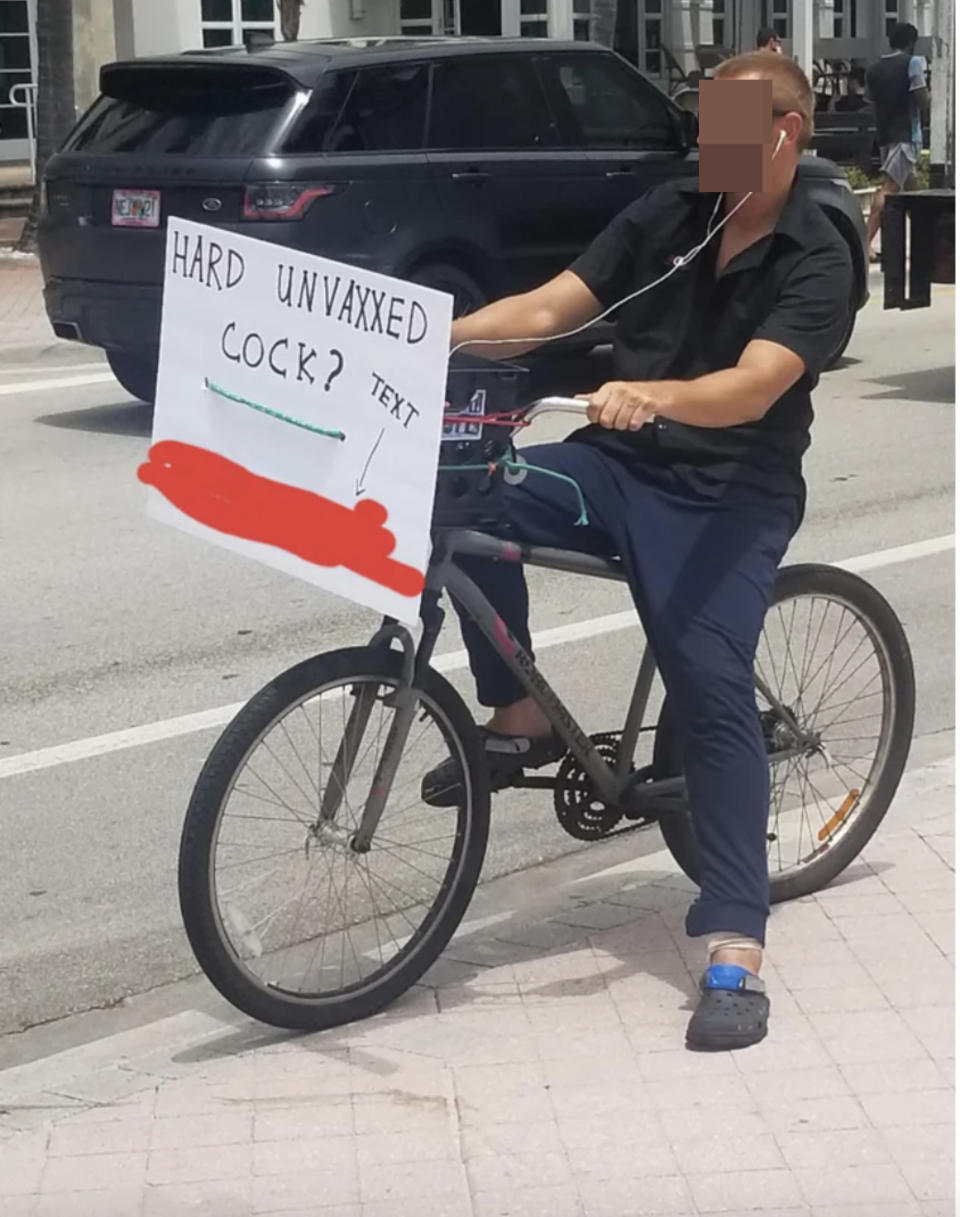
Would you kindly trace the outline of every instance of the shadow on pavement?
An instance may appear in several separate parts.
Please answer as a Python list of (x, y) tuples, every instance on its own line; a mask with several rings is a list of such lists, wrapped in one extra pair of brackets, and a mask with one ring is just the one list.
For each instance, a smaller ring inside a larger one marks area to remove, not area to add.
[(39, 416), (35, 421), (43, 425), (63, 429), (77, 430), (95, 434), (107, 434), (148, 438), (151, 434), (153, 418), (153, 406), (128, 401), (120, 404), (99, 406), (81, 410), (67, 411)]
[(871, 380), (869, 383), (890, 387), (884, 391), (870, 394), (863, 394), (863, 400), (903, 400), (943, 404), (952, 404), (955, 400), (954, 378), (955, 370), (951, 365), (938, 368), (926, 369)]
[(848, 355), (843, 355), (826, 371), (833, 372), (843, 370), (852, 367), (860, 365), (863, 361), (859, 358)]
[(420, 1021), (426, 1016), (521, 1003), (548, 1012), (611, 990), (622, 1000), (651, 1000), (654, 1005), (680, 1011), (694, 1009), (701, 943), (685, 939), (682, 923), (695, 887), (678, 872), (649, 869), (641, 875), (612, 873), (584, 876), (565, 892), (561, 890), (514, 912), (507, 920), (457, 936), (419, 982), (373, 1018), (313, 1033), (288, 1033), (252, 1023), (229, 1030), (172, 1056), (178, 1064), (212, 1062), (258, 1048), (279, 1048), (292, 1039), (320, 1055), (338, 1056), (350, 1050), (352, 1063), (371, 1072), (390, 1073), (394, 1066), (374, 1053), (357, 1060), (358, 1038), (365, 1028), (390, 1023), (405, 1050), (430, 1055), (430, 1033)]

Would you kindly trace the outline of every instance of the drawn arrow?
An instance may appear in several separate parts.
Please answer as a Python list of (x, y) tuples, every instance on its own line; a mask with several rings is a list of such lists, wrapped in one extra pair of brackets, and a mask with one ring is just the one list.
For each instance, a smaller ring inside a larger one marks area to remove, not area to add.
[(365, 463), (359, 478), (355, 480), (355, 495), (359, 497), (367, 491), (364, 482), (371, 463), (376, 452), (383, 437), (384, 429), (381, 429), (376, 441)]

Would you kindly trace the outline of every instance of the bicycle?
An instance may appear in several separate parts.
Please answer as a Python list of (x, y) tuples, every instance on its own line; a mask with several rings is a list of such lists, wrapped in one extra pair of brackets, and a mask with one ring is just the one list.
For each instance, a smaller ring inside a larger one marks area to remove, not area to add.
[[(619, 561), (529, 545), (470, 528), (440, 527), (439, 493), (433, 544), (421, 606), (422, 633), (416, 644), (408, 628), (386, 618), (367, 645), (314, 656), (279, 675), (251, 698), (218, 740), (198, 777), (184, 822), (179, 859), (179, 897), (186, 931), (200, 967), (227, 1000), (262, 1023), (311, 1031), (364, 1018), (389, 1004), (424, 975), (455, 933), (478, 882), (488, 837), (491, 793), (479, 730), (461, 696), (430, 663), (444, 617), (442, 591), (459, 601), (544, 711), (569, 750), (553, 775), (523, 774), (514, 785), (553, 790), (555, 810), (563, 828), (579, 840), (600, 840), (619, 830), (659, 824), (666, 846), (683, 871), (696, 883), (700, 864), (668, 698), (654, 726), (643, 726), (657, 666), (645, 645), (623, 728), (588, 737), (526, 653), (514, 642), (480, 590), (453, 562), (458, 554), (505, 560), (608, 580), (624, 580)], [(773, 902), (809, 895), (837, 877), (863, 849), (885, 815), (904, 771), (913, 730), (915, 687), (910, 649), (900, 622), (881, 594), (859, 577), (837, 567), (808, 564), (781, 568), (756, 657), (757, 704), (772, 771), (768, 852)], [(429, 808), (418, 796), (421, 777), (446, 756), (454, 757), (463, 794), (457, 808)], [(583, 401), (548, 397), (510, 415), (517, 424), (549, 411), (583, 413)], [(492, 463), (474, 486), (491, 520)], [(652, 760), (637, 766), (637, 744), (644, 732), (653, 732)], [(334, 743), (324, 745), (324, 723), (333, 723)], [(503, 439), (484, 453), (507, 450)]]

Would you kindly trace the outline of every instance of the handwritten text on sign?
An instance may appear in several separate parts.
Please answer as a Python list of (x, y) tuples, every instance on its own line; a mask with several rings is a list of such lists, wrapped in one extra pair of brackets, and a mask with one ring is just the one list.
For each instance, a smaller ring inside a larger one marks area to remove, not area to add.
[(415, 621), (425, 568), (441, 431), (452, 301), (441, 293), (336, 262), (172, 217), (167, 236), (160, 363), (152, 448), (138, 476), (152, 487), (150, 511), (158, 518), (402, 620)]

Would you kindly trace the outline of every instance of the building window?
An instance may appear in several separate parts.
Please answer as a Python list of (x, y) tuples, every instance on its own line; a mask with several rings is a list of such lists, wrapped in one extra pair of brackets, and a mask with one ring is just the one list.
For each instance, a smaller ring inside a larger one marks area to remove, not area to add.
[(520, 32), (522, 37), (529, 37), (544, 38), (548, 36), (547, 0), (521, 0), (520, 7)]
[(773, 28), (780, 39), (784, 40), (790, 38), (789, 23), (789, 6), (790, 0), (763, 0), (761, 11), (761, 25)]
[(833, 36), (838, 39), (858, 37), (858, 19), (859, 5), (858, 0), (833, 0), (834, 9), (833, 24)]
[(8, 150), (14, 141), (26, 140), (28, 133), (27, 109), (25, 105), (27, 89), (33, 82), (28, 5), (27, 0), (0, 0), (0, 160), (4, 159), (3, 146), (6, 141)]
[(243, 45), (250, 35), (264, 35), (276, 37), (274, 0), (201, 0), (201, 18), (203, 43), (204, 47)]
[(578, 41), (589, 41), (591, 36), (591, 0), (573, 0), (573, 25), (574, 39)]
[(433, 9), (433, 0), (400, 0), (400, 30), (402, 35), (409, 36), (431, 36), (434, 32)]
[(663, 67), (661, 49), (663, 45), (662, 34), (663, 25), (662, 0), (644, 0), (643, 36), (644, 40), (643, 57), (643, 68), (649, 74), (656, 77), (663, 76)]
[(891, 34), (894, 27), (900, 20), (899, 7), (899, 0), (885, 0), (885, 31), (887, 38)]
[(726, 7), (725, 0), (713, 0), (712, 41), (714, 46), (723, 46), (725, 41), (725, 11)]

